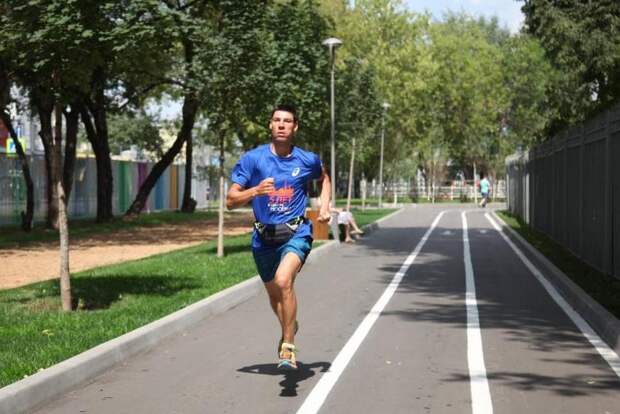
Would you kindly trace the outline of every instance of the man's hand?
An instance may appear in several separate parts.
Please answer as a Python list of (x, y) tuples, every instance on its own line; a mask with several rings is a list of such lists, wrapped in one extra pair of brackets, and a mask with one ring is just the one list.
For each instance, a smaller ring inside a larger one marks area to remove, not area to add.
[(318, 219), (319, 222), (324, 223), (329, 222), (329, 221), (331, 218), (331, 214), (329, 210), (329, 208), (325, 208), (321, 207), (319, 214)]
[(274, 181), (274, 177), (268, 177), (260, 182), (258, 186), (255, 187), (256, 191), (256, 196), (259, 196), (266, 195), (274, 191), (275, 191)]

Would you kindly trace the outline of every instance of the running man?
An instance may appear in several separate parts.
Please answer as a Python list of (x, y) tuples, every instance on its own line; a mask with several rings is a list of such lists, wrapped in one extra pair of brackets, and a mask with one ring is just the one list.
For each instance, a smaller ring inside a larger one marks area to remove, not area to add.
[(491, 186), (489, 180), (485, 177), (484, 173), (481, 173), (480, 189), (482, 198), (479, 205), (482, 207), (486, 207), (488, 200)]
[(318, 220), (326, 223), (330, 218), (329, 208), (331, 192), (330, 178), (326, 173), (318, 156), (293, 145), (294, 135), (299, 126), (295, 107), (291, 105), (279, 105), (272, 112), (269, 127), (271, 131), (271, 143), (260, 146), (244, 154), (234, 167), (231, 177), (233, 183), (227, 195), (226, 204), (230, 210), (251, 202), (256, 222), (252, 240), (252, 251), (258, 271), (267, 291), (271, 306), (281, 325), (281, 337), (278, 343), (278, 368), (289, 370), (297, 369), (296, 350), (294, 339), (298, 326), (296, 318), (297, 301), (294, 289), (295, 278), (310, 252), (313, 240), (311, 223), (305, 218), (307, 200), (306, 185), (310, 180), (319, 180), (321, 184), (321, 207)]

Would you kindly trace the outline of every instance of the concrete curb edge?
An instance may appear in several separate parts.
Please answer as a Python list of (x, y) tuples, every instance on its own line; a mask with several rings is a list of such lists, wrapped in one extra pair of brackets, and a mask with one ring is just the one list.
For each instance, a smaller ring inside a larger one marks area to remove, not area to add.
[(571, 307), (576, 310), (601, 338), (616, 354), (620, 355), (620, 321), (602, 306), (593, 299), (580, 287), (546, 257), (519, 234), (502, 220), (502, 218), (493, 211), (492, 214), (498, 221), (512, 239), (522, 246), (540, 262), (546, 267), (545, 275)]

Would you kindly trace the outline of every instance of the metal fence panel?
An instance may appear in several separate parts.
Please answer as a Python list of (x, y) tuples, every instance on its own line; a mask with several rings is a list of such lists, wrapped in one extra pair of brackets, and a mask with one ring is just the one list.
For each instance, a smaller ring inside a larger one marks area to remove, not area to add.
[(581, 247), (581, 237), (582, 233), (581, 226), (581, 213), (582, 187), (580, 162), (581, 158), (582, 146), (568, 148), (567, 159), (567, 168), (566, 172), (567, 184), (567, 221), (571, 229), (567, 234), (566, 245), (574, 254), (579, 255)]
[(612, 267), (615, 275), (620, 275), (620, 160), (620, 130), (612, 135), (612, 154), (611, 159), (616, 161), (612, 163), (612, 218), (613, 228), (611, 248), (612, 248)]
[(560, 243), (564, 244), (566, 241), (566, 205), (565, 201), (566, 187), (565, 183), (566, 179), (564, 162), (566, 155), (564, 138), (554, 150), (552, 163), (553, 167), (551, 172), (553, 177), (552, 196), (552, 230), (553, 238)]
[(121, 212), (126, 211), (129, 206), (131, 195), (131, 190), (129, 166), (130, 165), (126, 162), (121, 161), (116, 163), (117, 175), (115, 182), (116, 192), (118, 196), (118, 211)]
[(606, 183), (604, 182), (605, 164), (601, 161), (605, 159), (604, 145), (604, 141), (597, 141), (586, 144), (584, 148), (583, 179), (583, 211), (582, 215), (583, 225), (583, 238), (582, 256), (584, 260), (599, 269), (604, 268), (603, 258), (604, 227), (604, 188)]
[(165, 202), (167, 183), (167, 174), (165, 173), (160, 176), (157, 182), (155, 187), (154, 210), (160, 210), (165, 208)]
[(601, 271), (620, 277), (620, 161), (620, 110), (619, 105), (535, 148), (525, 154), (516, 154), (506, 159), (506, 168), (509, 187), (507, 204), (510, 211), (520, 216), (534, 228), (546, 234), (563, 245), (583, 260)]
[(170, 208), (174, 209), (178, 208), (178, 171), (175, 165), (169, 168), (169, 195), (168, 200)]
[(185, 175), (185, 171), (184, 166), (178, 166), (177, 171), (177, 175), (176, 179), (177, 183), (177, 195), (176, 199), (177, 203), (177, 208), (181, 209), (184, 192)]
[(72, 217), (91, 217), (96, 214), (96, 206), (97, 202), (96, 193), (92, 191), (92, 188), (97, 188), (96, 171), (96, 161), (91, 158), (81, 158), (76, 160), (74, 175), (74, 179), (70, 198), (69, 215)]

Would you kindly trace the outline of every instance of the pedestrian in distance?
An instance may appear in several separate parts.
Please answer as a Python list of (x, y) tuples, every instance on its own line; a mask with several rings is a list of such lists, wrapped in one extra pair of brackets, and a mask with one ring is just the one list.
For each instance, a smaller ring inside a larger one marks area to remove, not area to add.
[[(336, 214), (339, 231), (340, 241), (347, 243), (355, 243), (355, 239), (352, 237), (353, 235), (360, 236), (364, 234), (363, 230), (359, 228), (352, 213), (349, 211), (342, 209), (330, 207), (330, 211)], [(334, 217), (331, 218), (334, 220)]]
[(491, 188), (491, 185), (489, 181), (485, 176), (484, 173), (481, 173), (480, 189), (481, 195), (480, 207), (486, 207), (488, 200)]
[(294, 288), (295, 277), (301, 269), (312, 247), (312, 225), (305, 216), (307, 200), (306, 190), (308, 181), (317, 180), (321, 183), (319, 222), (327, 222), (330, 218), (329, 206), (331, 195), (331, 182), (317, 154), (302, 149), (294, 145), (293, 140), (299, 125), (295, 107), (291, 105), (278, 105), (273, 109), (269, 125), (272, 141), (245, 153), (236, 164), (231, 175), (232, 184), (226, 198), (227, 208), (233, 209), (251, 202), (255, 218), (252, 246), (254, 260), (269, 297), (270, 304), (279, 321), (281, 328), (281, 336), (278, 342), (278, 368), (285, 370), (297, 370), (295, 335), (299, 326), (297, 319), (297, 300)]

